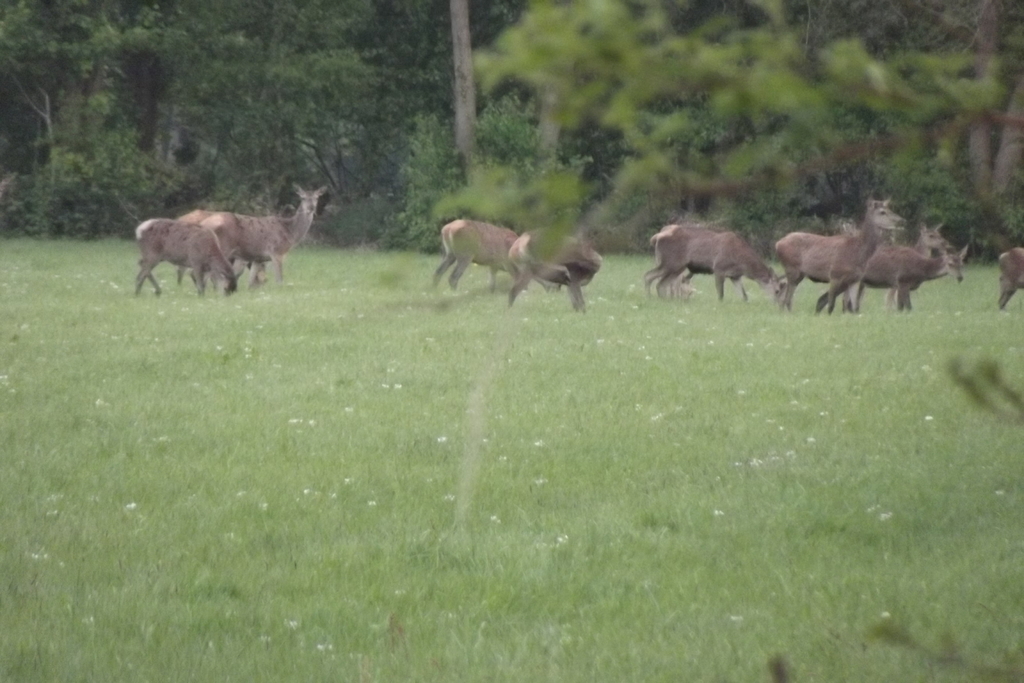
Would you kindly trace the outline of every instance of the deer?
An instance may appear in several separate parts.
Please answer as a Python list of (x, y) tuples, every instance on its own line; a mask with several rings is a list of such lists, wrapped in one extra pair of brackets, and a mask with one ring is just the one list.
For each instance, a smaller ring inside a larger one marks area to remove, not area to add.
[(698, 223), (669, 225), (650, 239), (655, 251), (655, 267), (644, 274), (645, 289), (650, 293), (650, 287), (657, 280), (656, 290), (661, 297), (668, 290), (678, 294), (680, 286), (692, 290), (688, 283), (694, 274), (713, 274), (719, 301), (724, 300), (724, 284), (726, 279), (731, 280), (743, 301), (749, 300), (740, 278), (746, 277), (757, 282), (773, 302), (777, 302), (780, 292), (779, 277), (743, 238), (734, 232), (709, 230)]
[[(955, 251), (951, 244), (940, 235), (942, 224), (930, 229), (923, 222), (919, 227), (919, 233), (918, 238), (913, 247), (918, 254), (927, 257), (931, 257), (946, 253)], [(844, 293), (843, 303), (844, 311), (859, 312), (861, 297), (864, 288), (858, 288), (856, 293), (852, 287)], [(892, 287), (886, 291), (886, 309), (897, 309), (898, 288)], [(962, 266), (966, 256), (966, 252), (961, 258), (958, 269), (959, 275), (958, 282), (962, 280)], [(856, 294), (856, 300), (854, 300), (853, 294)]]
[(140, 269), (136, 279), (135, 295), (139, 295), (143, 283), (148, 278), (153, 285), (157, 296), (161, 295), (161, 289), (152, 271), (160, 262), (167, 261), (177, 266), (191, 268), (199, 295), (204, 295), (207, 274), (215, 274), (225, 280), (225, 294), (229, 295), (237, 289), (237, 278), (230, 263), (223, 253), (218, 238), (213, 230), (170, 219), (158, 218), (145, 221), (138, 225), (135, 232), (141, 255), (139, 263)]
[(496, 274), (500, 270), (513, 274), (509, 258), (509, 252), (518, 235), (512, 230), (482, 222), (460, 219), (444, 225), (441, 230), (442, 260), (435, 272), (433, 283), (435, 288), (447, 269), (456, 264), (449, 277), (450, 289), (455, 290), (461, 277), (471, 263), (486, 266), (490, 269), (490, 291), (494, 292), (496, 288)]
[(999, 310), (1005, 310), (1006, 305), (1017, 289), (1024, 287), (1024, 248), (1016, 247), (1001, 254), (998, 259), (1000, 274), (999, 282), (1000, 286)]
[(310, 192), (294, 186), (300, 198), (300, 205), (292, 217), (273, 216), (251, 216), (226, 212), (213, 212), (203, 218), (197, 225), (214, 230), (221, 244), (226, 257), (234, 261), (240, 260), (252, 265), (249, 283), (250, 289), (261, 284), (266, 262), (270, 261), (274, 268), (277, 283), (283, 282), (283, 259), (290, 249), (305, 237), (312, 223), (320, 196), (326, 191), (326, 186)]
[[(509, 260), (514, 273), (514, 283), (509, 295), (510, 308), (519, 294), (526, 289), (531, 279), (536, 279), (548, 288), (553, 287), (567, 286), (569, 298), (574, 310), (584, 312), (586, 308), (582, 288), (591, 281), (602, 265), (602, 258), (589, 242), (574, 236), (565, 238), (553, 250), (537, 244), (540, 238), (533, 233), (527, 232), (517, 238), (509, 249)], [(550, 256), (539, 253), (543, 248)]]
[(829, 315), (833, 312), (836, 298), (862, 278), (867, 262), (876, 250), (881, 239), (880, 230), (891, 231), (901, 227), (905, 220), (889, 208), (889, 200), (868, 199), (865, 216), (860, 223), (858, 233), (825, 236), (801, 232), (789, 233), (776, 243), (775, 251), (786, 273), (786, 283), (779, 301), (780, 308), (792, 311), (792, 300), (796, 287), (805, 277), (815, 282), (829, 283), (829, 288), (824, 297), (818, 299), (815, 310), (816, 314), (827, 308)]
[(910, 292), (919, 288), (922, 283), (952, 274), (959, 283), (963, 278), (963, 264), (968, 247), (964, 247), (961, 251), (945, 251), (934, 257), (923, 255), (916, 247), (883, 245), (876, 250), (868, 262), (860, 282), (844, 294), (844, 310), (858, 312), (864, 287), (885, 288), (896, 292), (896, 306), (898, 311), (912, 310)]

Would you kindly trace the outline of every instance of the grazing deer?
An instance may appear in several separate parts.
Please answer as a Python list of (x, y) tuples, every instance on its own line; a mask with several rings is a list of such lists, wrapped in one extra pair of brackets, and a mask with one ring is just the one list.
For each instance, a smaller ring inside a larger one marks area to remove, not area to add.
[(657, 280), (656, 290), (660, 296), (665, 296), (666, 290), (676, 292), (680, 286), (689, 288), (689, 282), (694, 274), (713, 274), (719, 300), (724, 299), (724, 281), (730, 279), (744, 301), (749, 300), (740, 278), (746, 277), (757, 282), (773, 301), (778, 302), (780, 287), (778, 276), (742, 237), (733, 232), (720, 232), (707, 229), (696, 223), (668, 226), (650, 239), (655, 251), (655, 267), (644, 274), (645, 287), (649, 294), (651, 285)]
[(198, 225), (215, 230), (226, 256), (232, 260), (239, 260), (252, 264), (249, 286), (254, 287), (261, 283), (267, 260), (273, 264), (276, 282), (283, 282), (282, 262), (287, 252), (305, 237), (312, 223), (319, 197), (326, 191), (326, 186), (313, 191), (304, 191), (296, 185), (295, 189), (300, 198), (300, 206), (292, 217), (272, 216), (257, 217), (225, 212), (215, 212), (202, 219)]
[(602, 259), (589, 243), (577, 237), (566, 237), (557, 249), (551, 250), (551, 257), (538, 254), (534, 234), (525, 233), (516, 239), (509, 251), (509, 259), (515, 274), (515, 281), (509, 295), (510, 308), (517, 297), (528, 285), (531, 279), (536, 279), (543, 284), (555, 286), (566, 285), (573, 308), (578, 311), (585, 311), (585, 302), (581, 288), (588, 284), (601, 267)]
[(490, 270), (490, 291), (494, 292), (496, 288), (496, 272), (502, 270), (514, 275), (509, 260), (509, 251), (518, 236), (513, 230), (482, 222), (459, 219), (442, 226), (441, 233), (443, 253), (441, 262), (434, 274), (434, 286), (436, 287), (445, 271), (453, 265), (457, 264), (449, 277), (449, 283), (452, 289), (456, 289), (460, 278), (471, 263), (487, 266)]
[(943, 252), (937, 257), (924, 256), (915, 247), (882, 245), (878, 248), (869, 260), (860, 283), (849, 289), (844, 295), (843, 309), (858, 313), (864, 287), (885, 288), (896, 292), (897, 311), (912, 310), (910, 292), (919, 288), (922, 283), (951, 274), (960, 282), (963, 278), (963, 263), (968, 247), (958, 252)]
[(140, 270), (137, 276), (135, 294), (139, 294), (144, 281), (148, 278), (154, 286), (157, 296), (162, 292), (152, 272), (153, 268), (164, 260), (177, 266), (191, 268), (199, 295), (204, 294), (207, 274), (214, 273), (226, 281), (225, 294), (233, 293), (237, 287), (237, 278), (219, 243), (217, 236), (212, 230), (173, 220), (157, 218), (145, 221), (136, 228), (136, 236), (141, 255), (139, 263)]
[(799, 232), (790, 233), (776, 243), (775, 250), (786, 272), (786, 284), (779, 300), (780, 306), (787, 310), (792, 310), (792, 300), (796, 287), (805, 277), (815, 282), (826, 282), (830, 285), (826, 295), (818, 300), (815, 313), (827, 307), (829, 314), (833, 313), (836, 298), (862, 278), (868, 260), (875, 251), (881, 239), (878, 230), (895, 230), (903, 224), (904, 220), (889, 208), (889, 201), (868, 200), (866, 214), (860, 225), (857, 234), (828, 236)]
[(998, 259), (1000, 274), (999, 282), (1000, 286), (999, 309), (1005, 310), (1006, 305), (1017, 289), (1024, 287), (1024, 248), (1016, 247), (1000, 255)]

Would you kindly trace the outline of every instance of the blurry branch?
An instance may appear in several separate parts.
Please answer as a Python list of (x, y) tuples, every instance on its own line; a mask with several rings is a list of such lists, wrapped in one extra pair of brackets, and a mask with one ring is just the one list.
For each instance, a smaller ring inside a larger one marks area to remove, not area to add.
[(950, 372), (954, 380), (968, 395), (977, 404), (1007, 421), (1024, 424), (1024, 398), (1019, 391), (1006, 382), (997, 363), (989, 359), (981, 360), (971, 368), (967, 367), (962, 359), (956, 358), (950, 362)]
[(928, 648), (917, 640), (902, 626), (887, 618), (869, 631), (869, 639), (905, 649), (919, 656), (927, 663), (931, 665), (960, 671), (967, 680), (1003, 681), (1010, 683), (1024, 682), (1024, 668), (1010, 665), (1002, 666), (987, 665), (971, 661), (963, 654), (951, 637), (945, 636), (939, 649)]

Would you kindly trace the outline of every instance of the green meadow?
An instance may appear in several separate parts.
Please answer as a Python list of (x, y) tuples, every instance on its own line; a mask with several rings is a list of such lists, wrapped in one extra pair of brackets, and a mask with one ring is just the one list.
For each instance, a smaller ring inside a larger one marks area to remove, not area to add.
[(950, 360), (997, 360), (1010, 381), (1024, 387), (1024, 293), (999, 312), (996, 268), (969, 264), (962, 284), (947, 278), (921, 286), (909, 315), (884, 310), (883, 292), (869, 290), (859, 315), (813, 315), (819, 285), (801, 283), (791, 313), (781, 313), (752, 282), (745, 304), (730, 286), (719, 303), (710, 277), (695, 277), (696, 294), (687, 303), (646, 296), (641, 279), (650, 258), (611, 255), (586, 292), (588, 312), (574, 314), (565, 295), (533, 286), (509, 309), (507, 275), (491, 295), (484, 269), (470, 268), (456, 293), (430, 285), (437, 256), (300, 247), (285, 262), (285, 281), (227, 297), (176, 283), (169, 263), (155, 269), (165, 293), (133, 295), (138, 253), (134, 243), (6, 240), (0, 251), (0, 681), (768, 681), (770, 660), (782, 658), (790, 681), (1020, 680), (1024, 655), (1024, 429), (976, 406), (949, 376)]

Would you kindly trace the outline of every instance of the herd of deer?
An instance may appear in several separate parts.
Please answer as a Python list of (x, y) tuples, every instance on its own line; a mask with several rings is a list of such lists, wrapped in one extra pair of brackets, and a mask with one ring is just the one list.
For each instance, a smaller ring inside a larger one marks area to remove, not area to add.
[[(653, 284), (659, 296), (687, 297), (694, 291), (689, 281), (696, 274), (713, 274), (719, 300), (723, 299), (725, 279), (731, 280), (742, 300), (748, 300), (741, 278), (755, 280), (769, 297), (783, 309), (791, 310), (794, 291), (804, 278), (829, 286), (817, 300), (815, 310), (833, 312), (837, 298), (845, 311), (858, 312), (864, 287), (888, 289), (887, 303), (899, 310), (911, 310), (910, 294), (927, 281), (950, 275), (961, 281), (967, 248), (957, 251), (939, 234), (939, 228), (922, 227), (914, 247), (887, 244), (883, 235), (901, 227), (905, 221), (889, 207), (889, 201), (869, 200), (861, 223), (839, 235), (826, 236), (793, 231), (775, 243), (775, 252), (785, 272), (781, 279), (743, 238), (734, 232), (714, 230), (693, 221), (669, 225), (651, 238), (656, 265), (642, 276), (648, 293)], [(236, 290), (238, 276), (247, 264), (251, 268), (250, 288), (261, 283), (267, 261), (273, 264), (277, 281), (282, 281), (283, 256), (307, 234), (324, 188), (309, 192), (296, 188), (302, 203), (292, 217), (257, 217), (225, 212), (194, 211), (176, 219), (149, 219), (135, 229), (141, 255), (136, 295), (148, 277), (158, 295), (161, 291), (151, 270), (163, 260), (178, 266), (178, 281), (189, 268), (200, 295), (204, 292), (207, 274), (224, 280), (226, 294)], [(471, 262), (490, 268), (490, 289), (495, 291), (497, 271), (509, 272), (514, 281), (508, 297), (509, 307), (533, 279), (548, 289), (566, 286), (574, 310), (586, 310), (582, 289), (601, 268), (602, 258), (588, 241), (573, 236), (550, 245), (546, 234), (517, 234), (509, 229), (482, 222), (459, 219), (441, 228), (442, 260), (434, 274), (434, 286), (454, 264), (448, 279), (453, 290)], [(1024, 287), (1024, 248), (1014, 248), (999, 256), (1000, 278), (999, 309), (1003, 309), (1016, 290)]]
[(225, 293), (230, 294), (237, 289), (237, 277), (248, 264), (250, 268), (250, 287), (260, 284), (265, 274), (265, 265), (269, 260), (273, 265), (277, 282), (283, 281), (282, 263), (287, 252), (306, 236), (314, 218), (318, 200), (327, 188), (307, 192), (296, 186), (301, 205), (291, 217), (273, 216), (257, 217), (227, 212), (193, 211), (176, 219), (157, 218), (145, 221), (136, 228), (136, 237), (141, 254), (135, 292), (137, 296), (145, 280), (149, 278), (158, 296), (162, 292), (151, 270), (164, 260), (178, 266), (179, 284), (186, 269), (190, 269), (199, 294), (204, 294), (207, 274), (223, 279)]

